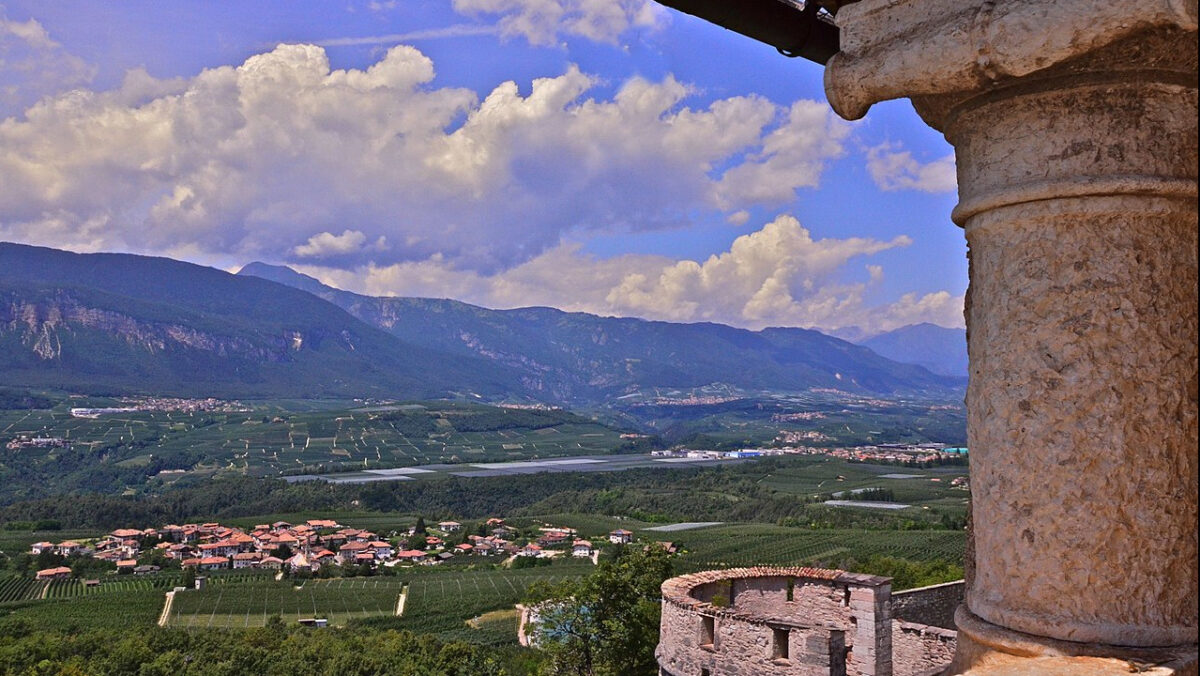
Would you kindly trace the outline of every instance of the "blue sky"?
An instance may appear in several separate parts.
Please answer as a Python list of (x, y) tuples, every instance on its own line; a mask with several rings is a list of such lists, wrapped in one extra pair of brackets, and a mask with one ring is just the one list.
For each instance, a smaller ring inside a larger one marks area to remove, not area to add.
[(963, 235), (948, 219), (955, 199), (951, 148), (902, 101), (877, 105), (863, 122), (843, 123), (826, 106), (820, 67), (645, 0), (433, 0), (318, 2), (101, 2), (0, 0), (0, 239), (87, 251), (121, 251), (170, 256), (232, 270), (253, 259), (291, 265), (335, 285), (364, 293), (453, 297), (491, 307), (547, 305), (602, 314), (760, 326), (861, 327), (873, 333), (920, 320), (960, 327), (966, 268)]

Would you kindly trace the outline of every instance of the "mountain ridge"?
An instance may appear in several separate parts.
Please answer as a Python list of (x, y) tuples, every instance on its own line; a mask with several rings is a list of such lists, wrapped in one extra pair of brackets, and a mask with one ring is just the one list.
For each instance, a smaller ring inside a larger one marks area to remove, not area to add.
[(934, 373), (941, 375), (966, 377), (968, 373), (968, 359), (965, 329), (944, 327), (925, 322), (905, 326), (856, 342), (869, 348), (888, 359), (922, 366)]
[[(631, 318), (607, 317), (538, 307), (492, 310), (454, 300), (442, 299), (366, 296), (331, 287), (287, 267), (256, 263), (247, 264), (238, 274), (262, 277), (309, 291), (345, 309), (359, 319), (411, 341), (481, 356), (538, 372), (540, 387), (564, 399), (587, 387), (644, 389), (656, 382), (695, 387), (718, 381), (750, 389), (805, 389), (813, 387), (860, 389), (867, 392), (906, 393), (953, 390), (962, 387), (961, 381), (933, 375), (923, 368), (889, 361), (867, 349), (810, 329), (776, 327), (756, 332), (714, 323), (683, 324)], [(622, 360), (637, 361), (640, 372), (622, 374)], [(589, 348), (585, 355), (578, 350), (581, 344)], [(587, 376), (572, 379), (571, 374)]]
[[(124, 254), (85, 254), (0, 242), (0, 371), (6, 382), (28, 386), (185, 394), (208, 392), (231, 396), (265, 396), (290, 393), (302, 396), (343, 395), (372, 396), (404, 391), (419, 396), (447, 395), (458, 389), (500, 394), (504, 382), (478, 376), (480, 364), (403, 343), (310, 294), (262, 279), (239, 278), (223, 271), (168, 259)], [(443, 386), (429, 386), (429, 362), (436, 362)]]
[(746, 393), (835, 389), (866, 395), (942, 397), (960, 394), (964, 381), (889, 360), (865, 348), (808, 329), (776, 328), (755, 332), (717, 324), (683, 324), (628, 318), (609, 318), (548, 308), (491, 310), (448, 299), (376, 298), (339, 290), (285, 267), (251, 264), (236, 274), (166, 258), (119, 254), (85, 254), (0, 242), (0, 381), (7, 385), (104, 393), (135, 393), (247, 397), (313, 397), (464, 398), (477, 401), (546, 403), (571, 407), (604, 406), (626, 396), (658, 397), (661, 392), (718, 387)]

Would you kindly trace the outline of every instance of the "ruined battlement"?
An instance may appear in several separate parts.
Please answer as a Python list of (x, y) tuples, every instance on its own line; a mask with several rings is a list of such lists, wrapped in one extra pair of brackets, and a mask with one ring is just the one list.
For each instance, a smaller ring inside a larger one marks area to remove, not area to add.
[[(827, 569), (759, 567), (697, 573), (673, 578), (662, 584), (663, 606), (660, 642), (656, 654), (662, 673), (671, 676), (801, 675), (806, 676), (884, 676), (919, 673), (948, 662), (954, 647), (954, 631), (891, 619), (891, 579)], [(893, 634), (901, 634), (903, 664), (893, 664)]]

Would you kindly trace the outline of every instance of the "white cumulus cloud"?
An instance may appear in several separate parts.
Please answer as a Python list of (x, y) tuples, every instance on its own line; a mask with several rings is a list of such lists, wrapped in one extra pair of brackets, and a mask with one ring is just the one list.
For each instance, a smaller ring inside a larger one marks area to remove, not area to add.
[[(367, 238), (365, 234), (359, 231), (346, 229), (339, 236), (328, 232), (322, 232), (310, 237), (306, 243), (296, 247), (293, 251), (295, 255), (301, 258), (333, 258), (362, 252), (366, 248)], [(379, 237), (370, 248), (377, 250), (386, 249), (386, 237)]]
[(884, 191), (913, 190), (930, 193), (954, 192), (957, 188), (956, 165), (952, 154), (924, 164), (915, 158), (910, 151), (903, 150), (896, 144), (885, 143), (868, 149), (867, 158), (867, 168), (877, 186)]
[(904, 235), (885, 242), (868, 238), (816, 239), (792, 216), (781, 216), (756, 231), (738, 238), (727, 251), (702, 261), (676, 260), (661, 256), (631, 254), (601, 259), (583, 253), (577, 245), (561, 245), (511, 269), (491, 274), (462, 269), (441, 257), (384, 266), (369, 265), (354, 269), (304, 265), (301, 270), (336, 286), (372, 295), (453, 297), (488, 307), (505, 308), (539, 305), (612, 316), (632, 316), (673, 321), (710, 321), (755, 329), (771, 326), (798, 326), (833, 329), (849, 326), (863, 327), (875, 333), (922, 321), (948, 326), (962, 326), (962, 297), (941, 291), (924, 295), (906, 294), (891, 304), (873, 305), (865, 301), (866, 291), (882, 283), (884, 272), (880, 265), (866, 265), (870, 282), (853, 284), (838, 283), (838, 275), (854, 260), (911, 243)]
[(621, 35), (632, 29), (657, 29), (667, 20), (666, 10), (650, 0), (453, 0), (452, 5), (457, 12), (471, 16), (493, 16), (498, 18), (501, 34), (510, 37), (522, 37), (536, 45), (553, 45), (565, 36), (576, 36), (603, 43), (615, 43)]
[(434, 63), (413, 47), (398, 45), (367, 69), (334, 70), (322, 48), (309, 45), (283, 45), (237, 65), (208, 69), (191, 78), (156, 80), (143, 71), (131, 71), (120, 88), (102, 93), (81, 88), (44, 99), (0, 126), (0, 238), (86, 250), (111, 249), (287, 261), (336, 254), (357, 265), (429, 260), (435, 255), (459, 268), (490, 273), (524, 263), (582, 233), (652, 230), (687, 225), (697, 209), (720, 210), (737, 222), (746, 207), (788, 203), (802, 187), (815, 185), (829, 160), (841, 154), (846, 127), (819, 103), (800, 101), (787, 108), (757, 96), (736, 96), (689, 108), (691, 88), (669, 76), (659, 81), (631, 78), (609, 99), (590, 98), (594, 79), (573, 66), (559, 76), (534, 79), (524, 94), (515, 82), (502, 83), (481, 99), (468, 89), (434, 86)]
[(88, 83), (95, 74), (95, 69), (54, 40), (36, 18), (20, 21), (8, 19), (2, 6), (0, 6), (0, 119), (17, 113), (44, 96)]

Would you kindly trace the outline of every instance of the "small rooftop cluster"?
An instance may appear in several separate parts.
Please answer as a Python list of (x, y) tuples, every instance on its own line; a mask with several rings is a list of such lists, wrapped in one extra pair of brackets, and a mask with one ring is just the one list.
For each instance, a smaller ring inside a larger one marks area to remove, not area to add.
[[(311, 519), (299, 525), (282, 521), (257, 525), (249, 530), (215, 523), (173, 525), (147, 529), (123, 528), (85, 544), (69, 540), (61, 543), (40, 542), (30, 546), (33, 555), (48, 551), (65, 557), (88, 556), (114, 563), (119, 571), (140, 573), (157, 572), (157, 566), (138, 563), (146, 552), (159, 552), (165, 560), (177, 562), (181, 567), (207, 571), (250, 568), (315, 572), (325, 565), (390, 566), (401, 564), (434, 564), (460, 555), (487, 556), (501, 555), (546, 558), (568, 551), (574, 557), (592, 557), (598, 549), (588, 540), (579, 538), (575, 529), (548, 525), (539, 529), (540, 534), (522, 547), (515, 542), (519, 532), (505, 524), (502, 518), (489, 518), (485, 524), (488, 535), (468, 535), (463, 543), (452, 545), (446, 539), (463, 528), (459, 522), (443, 521), (432, 531), (418, 535), (411, 528), (399, 546), (372, 531), (346, 527), (331, 519)], [(54, 579), (70, 576), (70, 568), (58, 567), (38, 571), (38, 579)], [(618, 528), (607, 535), (611, 543), (626, 544), (633, 541), (633, 532)]]

